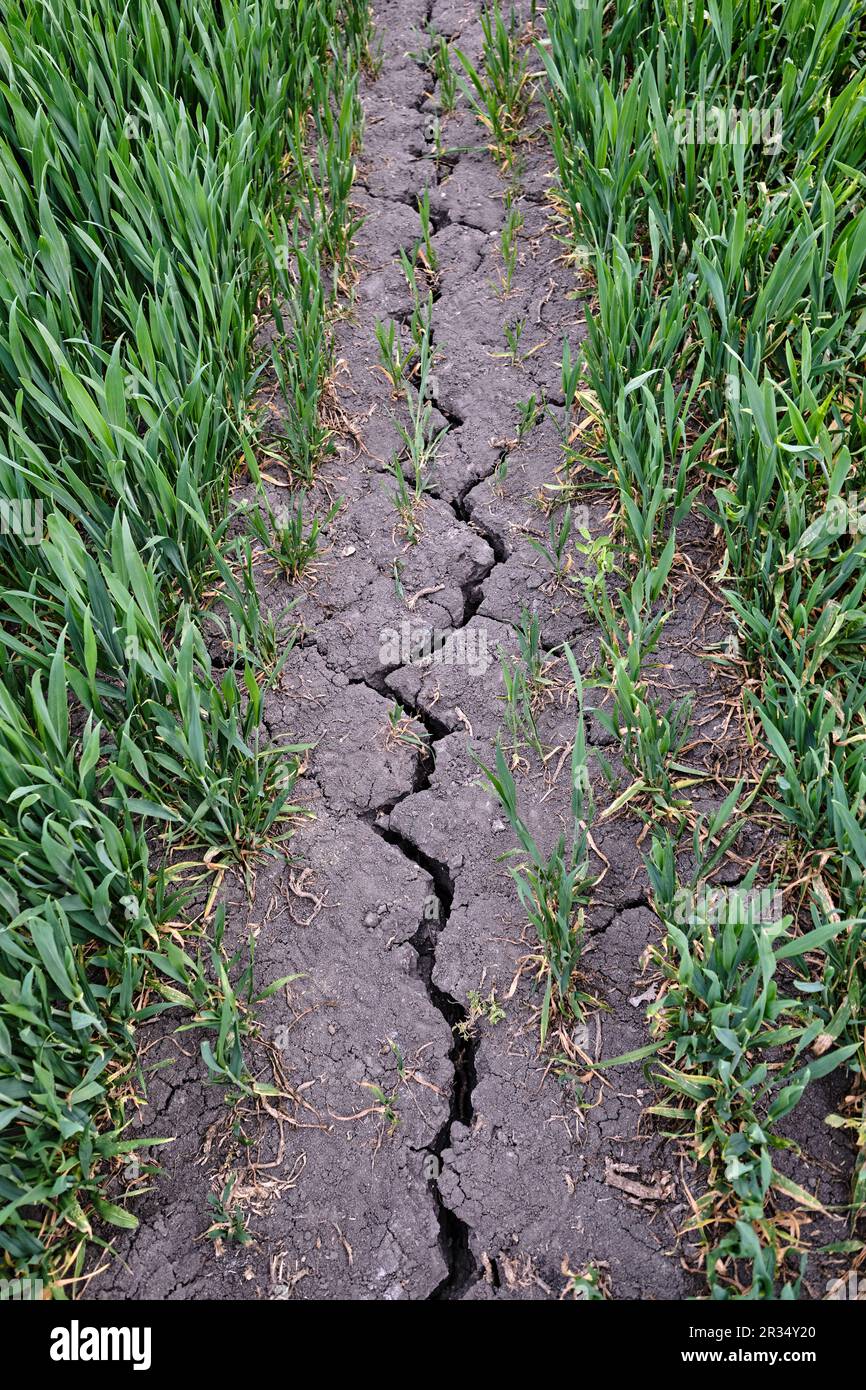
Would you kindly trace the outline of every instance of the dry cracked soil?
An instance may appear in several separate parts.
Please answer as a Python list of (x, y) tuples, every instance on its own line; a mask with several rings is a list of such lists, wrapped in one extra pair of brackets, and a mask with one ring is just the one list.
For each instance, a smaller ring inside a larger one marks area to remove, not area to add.
[[(256, 933), (258, 980), (298, 977), (260, 1008), (263, 1077), (282, 1076), (287, 1094), (266, 1112), (229, 1111), (222, 1089), (204, 1084), (195, 1035), (155, 1026), (143, 1045), (148, 1098), (134, 1113), (130, 1134), (174, 1139), (151, 1153), (162, 1169), (135, 1207), (141, 1225), (100, 1255), (86, 1296), (110, 1299), (485, 1299), (558, 1297), (564, 1268), (599, 1264), (615, 1298), (672, 1299), (702, 1293), (694, 1239), (681, 1234), (702, 1179), (687, 1148), (662, 1135), (644, 1112), (656, 1097), (640, 1065), (593, 1073), (579, 1059), (612, 1057), (648, 1043), (645, 1007), (657, 984), (646, 966), (646, 947), (659, 936), (641, 858), (641, 822), (626, 810), (593, 829), (599, 881), (588, 916), (585, 986), (601, 1005), (541, 1053), (527, 926), (503, 854), (515, 844), (476, 760), (488, 761), (504, 717), (499, 654), (513, 655), (520, 612), (535, 611), (550, 660), (551, 695), (538, 718), (547, 760), (526, 756), (517, 775), (523, 815), (544, 847), (555, 842), (569, 809), (568, 757), (576, 718), (560, 644), (568, 640), (582, 669), (590, 671), (598, 642), (576, 594), (551, 586), (549, 566), (529, 542), (548, 530), (540, 498), (558, 482), (561, 339), (579, 342), (588, 305), (554, 235), (549, 209), (550, 161), (543, 137), (526, 144), (516, 204), (524, 220), (512, 292), (502, 295), (500, 242), (506, 185), (471, 114), (460, 109), (443, 123), (444, 159), (430, 157), (436, 85), (419, 57), (427, 21), (477, 61), (482, 41), (476, 6), (457, 0), (378, 0), (383, 68), (363, 85), (365, 132), (354, 198), (364, 218), (356, 243), (357, 293), (337, 327), (338, 397), (351, 427), (323, 468), (317, 493), (345, 498), (320, 559), (296, 587), (261, 566), (261, 594), (277, 608), (294, 598), (304, 630), (266, 707), (270, 735), (312, 745), (296, 797), (310, 813), (291, 841), (291, 861), (267, 860), (257, 868), (252, 902), (242, 881), (222, 885), (232, 933)], [(375, 320), (406, 320), (412, 304), (397, 254), (420, 237), (417, 198), (429, 188), (439, 270), (434, 293), (435, 421), (446, 427), (415, 546), (399, 532), (388, 471), (400, 408), (376, 363)], [(696, 515), (682, 529), (672, 617), (665, 629), (657, 679), (672, 691), (696, 691), (693, 757), (715, 776), (736, 774), (743, 748), (722, 669), (705, 658), (726, 641), (726, 617), (714, 594), (715, 540)], [(846, 1141), (821, 1123), (834, 1098), (829, 1082), (814, 1088), (791, 1130), (801, 1150), (781, 1162), (825, 1202), (845, 1201)], [(232, 1171), (252, 1242), (208, 1241), (209, 1197)], [(517, 442), (517, 403), (535, 392), (551, 410)], [(590, 493), (582, 516), (591, 535), (603, 534), (612, 498)], [(520, 364), (506, 357), (503, 325), (524, 319)], [(419, 636), (434, 631), (443, 643), (434, 660), (411, 660)], [(841, 1238), (843, 1226), (816, 1222), (815, 1237)], [(400, 737), (388, 717), (397, 700), (407, 713)], [(707, 804), (724, 799), (724, 784), (709, 778)], [(604, 730), (589, 719), (590, 744), (605, 744)], [(757, 822), (746, 850), (758, 850), (764, 831)], [(501, 1013), (477, 1008), (493, 991)], [(598, 808), (612, 796), (598, 776)]]

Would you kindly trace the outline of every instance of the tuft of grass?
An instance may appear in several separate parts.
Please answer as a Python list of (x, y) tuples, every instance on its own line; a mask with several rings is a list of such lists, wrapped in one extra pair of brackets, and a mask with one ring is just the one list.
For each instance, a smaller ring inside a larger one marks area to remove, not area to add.
[(559, 521), (554, 513), (550, 515), (547, 540), (543, 541), (531, 536), (528, 537), (529, 543), (548, 563), (552, 571), (554, 583), (559, 584), (565, 581), (573, 565), (572, 524), (572, 512), (571, 505), (567, 504)]
[(237, 1180), (235, 1175), (230, 1175), (219, 1192), (208, 1193), (208, 1202), (213, 1212), (213, 1219), (206, 1233), (207, 1238), (212, 1241), (223, 1240), (245, 1246), (252, 1243), (253, 1237), (248, 1228), (249, 1217), (232, 1197)]
[(451, 60), (448, 42), (442, 35), (431, 33), (432, 45), (430, 60), (430, 67), (436, 81), (436, 93), (443, 116), (450, 114), (456, 109), (458, 91), (456, 75)]
[(513, 165), (515, 149), (531, 98), (530, 77), (527, 58), (519, 42), (517, 14), (512, 10), (507, 24), (497, 0), (493, 4), (484, 6), (480, 19), (482, 30), (482, 67), (480, 72), (458, 47), (455, 52), (466, 76), (460, 78), (461, 86), (474, 113), (489, 134), (491, 148), (504, 169)]
[(376, 320), (375, 333), (379, 351), (379, 361), (378, 366), (390, 382), (394, 393), (399, 394), (405, 380), (412, 372), (418, 349), (414, 341), (404, 346), (401, 340), (399, 326), (393, 319), (386, 322)]
[(544, 1046), (552, 1016), (566, 1014), (579, 1019), (588, 996), (579, 990), (576, 981), (583, 945), (583, 906), (592, 882), (589, 870), (588, 835), (593, 813), (593, 801), (588, 775), (580, 677), (571, 651), (566, 649), (578, 693), (578, 715), (571, 760), (571, 828), (561, 834), (549, 855), (544, 853), (519, 813), (516, 785), (499, 741), (496, 745), (494, 770), (478, 760), (482, 772), (494, 791), (520, 844), (505, 857), (519, 856), (523, 862), (510, 868), (526, 918), (535, 931), (539, 948), (539, 977), (544, 987), (540, 1020), (540, 1042)]
[(523, 213), (515, 206), (509, 191), (506, 206), (506, 213), (499, 239), (500, 252), (502, 257), (503, 267), (500, 274), (502, 295), (505, 297), (510, 294), (518, 260), (518, 236), (524, 224)]
[(305, 516), (307, 494), (302, 490), (287, 504), (280, 504), (273, 509), (265, 499), (266, 515), (258, 505), (245, 510), (251, 533), (258, 539), (266, 554), (278, 564), (292, 581), (299, 580), (319, 553), (319, 543), (322, 532), (335, 518), (343, 504), (343, 498), (336, 499), (323, 515)]

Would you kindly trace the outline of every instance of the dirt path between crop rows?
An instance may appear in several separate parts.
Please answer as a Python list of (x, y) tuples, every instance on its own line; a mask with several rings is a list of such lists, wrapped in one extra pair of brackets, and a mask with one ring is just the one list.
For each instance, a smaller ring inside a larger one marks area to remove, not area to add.
[[(504, 184), (470, 114), (458, 111), (442, 128), (451, 155), (436, 169), (428, 143), (432, 79), (415, 58), (427, 20), (477, 60), (481, 37), (474, 4), (399, 0), (376, 7), (385, 56), (379, 80), (364, 83), (366, 127), (355, 198), (366, 219), (357, 239), (358, 298), (338, 330), (339, 397), (357, 432), (323, 468), (319, 492), (346, 498), (321, 560), (296, 589), (262, 570), (262, 589), (275, 608), (297, 596), (305, 630), (267, 707), (271, 734), (316, 744), (298, 791), (314, 816), (292, 841), (293, 864), (267, 862), (259, 869), (251, 912), (240, 883), (227, 892), (230, 921), (258, 927), (258, 979), (301, 976), (261, 1010), (262, 1030), (297, 1098), (288, 1122), (246, 1112), (233, 1124), (220, 1089), (203, 1087), (194, 1033), (158, 1039), (147, 1059), (163, 1062), (131, 1132), (177, 1137), (155, 1153), (165, 1172), (135, 1207), (141, 1224), (87, 1294), (109, 1298), (550, 1298), (563, 1289), (562, 1265), (601, 1264), (615, 1297), (674, 1298), (702, 1292), (694, 1239), (678, 1236), (700, 1182), (689, 1154), (659, 1134), (641, 1113), (654, 1098), (640, 1066), (595, 1075), (578, 1091), (579, 1048), (593, 1058), (610, 1057), (647, 1043), (645, 948), (660, 935), (648, 902), (637, 818), (624, 813), (594, 827), (600, 880), (590, 912), (585, 986), (607, 1006), (538, 1056), (538, 998), (521, 961), (533, 947), (502, 855), (514, 842), (469, 750), (488, 760), (504, 715), (498, 651), (513, 655), (521, 609), (536, 610), (546, 650), (568, 639), (583, 670), (590, 670), (597, 646), (591, 623), (574, 591), (551, 587), (549, 568), (527, 540), (548, 530), (538, 496), (556, 484), (561, 454), (555, 420), (543, 419), (516, 444), (516, 403), (542, 391), (556, 410), (563, 336), (580, 341), (584, 309), (548, 219), (549, 160), (543, 138), (528, 146), (520, 184), (520, 261), (509, 297), (500, 288)], [(417, 198), (429, 187), (440, 270), (434, 292), (435, 394), (439, 423), (449, 427), (436, 460), (420, 540), (410, 547), (398, 529), (386, 461), (399, 444), (391, 389), (376, 365), (375, 321), (408, 316), (412, 304), (397, 253), (419, 239)], [(717, 562), (713, 539), (697, 520), (682, 529), (673, 616), (664, 631), (659, 682), (674, 692), (697, 691), (694, 759), (730, 778), (740, 759), (730, 687), (701, 656), (728, 636), (710, 579)], [(527, 756), (518, 778), (523, 814), (544, 846), (552, 845), (569, 810), (568, 756), (575, 720), (565, 660), (558, 654), (538, 728), (550, 758)], [(829, 1094), (815, 1086), (798, 1112), (797, 1138), (816, 1156), (797, 1176), (826, 1201), (844, 1201), (845, 1148), (822, 1124)], [(254, 1242), (246, 1247), (203, 1240), (215, 1172), (239, 1174), (233, 1198), (246, 1213)], [(611, 498), (595, 493), (584, 514), (592, 536), (608, 532)], [(413, 664), (408, 653), (429, 632), (447, 636), (437, 661)], [(504, 357), (503, 323), (524, 319), (521, 365)], [(504, 1016), (475, 1017), (471, 998), (489, 1000), (492, 989)], [(388, 718), (396, 699), (414, 717), (395, 733)], [(577, 1066), (553, 1068), (552, 1057), (570, 1047)], [(598, 807), (612, 800), (598, 779)], [(707, 805), (725, 796), (718, 782)]]

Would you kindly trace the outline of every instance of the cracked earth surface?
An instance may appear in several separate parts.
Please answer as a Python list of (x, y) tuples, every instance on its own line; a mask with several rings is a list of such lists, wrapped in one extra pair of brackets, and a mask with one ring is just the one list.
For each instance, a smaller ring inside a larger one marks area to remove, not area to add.
[[(640, 1065), (594, 1076), (582, 1098), (538, 1053), (537, 997), (520, 962), (532, 946), (502, 854), (514, 843), (472, 754), (487, 762), (504, 715), (498, 651), (513, 655), (520, 611), (535, 609), (546, 649), (568, 640), (585, 671), (598, 649), (591, 621), (573, 593), (550, 589), (550, 572), (527, 538), (547, 533), (538, 491), (555, 484), (560, 441), (549, 418), (516, 442), (516, 402), (542, 390), (556, 413), (562, 338), (580, 340), (585, 309), (549, 226), (549, 157), (542, 138), (529, 145), (520, 182), (520, 260), (510, 296), (500, 294), (498, 239), (506, 189), (470, 115), (458, 109), (443, 128), (450, 155), (436, 169), (424, 134), (436, 101), (431, 76), (415, 58), (427, 20), (477, 61), (481, 38), (475, 6), (459, 0), (381, 0), (375, 10), (385, 53), (380, 76), (364, 83), (365, 133), (354, 199), (366, 218), (356, 240), (356, 302), (337, 328), (340, 399), (356, 430), (322, 469), (319, 492), (346, 498), (313, 575), (294, 587), (262, 569), (260, 588), (275, 608), (295, 598), (305, 634), (291, 653), (265, 714), (271, 735), (313, 744), (296, 798), (312, 813), (291, 842), (292, 862), (266, 861), (257, 872), (252, 906), (240, 882), (223, 889), (232, 931), (257, 933), (257, 978), (299, 977), (261, 1007), (261, 1029), (291, 1088), (295, 1103), (278, 1102), (283, 1119), (247, 1118), (250, 1246), (216, 1247), (204, 1238), (215, 1171), (237, 1165), (238, 1145), (220, 1088), (203, 1086), (195, 1034), (157, 1034), (145, 1053), (149, 1101), (134, 1117), (131, 1133), (175, 1138), (154, 1154), (164, 1170), (134, 1208), (141, 1222), (87, 1289), (92, 1298), (544, 1298), (560, 1294), (562, 1262), (605, 1265), (615, 1297), (677, 1298), (702, 1292), (694, 1244), (679, 1234), (701, 1183), (688, 1152), (658, 1132), (643, 1112), (656, 1099)], [(409, 547), (396, 528), (386, 461), (399, 444), (389, 384), (376, 368), (375, 321), (407, 318), (412, 305), (397, 255), (421, 234), (416, 198), (429, 187), (440, 271), (434, 295), (435, 423), (449, 426), (435, 463), (419, 542)], [(642, 822), (625, 812), (594, 828), (600, 879), (588, 916), (587, 987), (603, 1004), (574, 1039), (595, 1060), (647, 1043), (645, 951), (659, 936), (637, 843)], [(739, 740), (726, 721), (721, 676), (700, 654), (725, 639), (725, 617), (713, 595), (714, 543), (703, 524), (691, 517), (678, 540), (685, 559), (658, 664), (669, 689), (697, 691), (695, 759), (719, 774), (736, 774)], [(545, 848), (554, 843), (569, 808), (567, 753), (575, 726), (564, 683), (538, 719), (549, 762), (528, 761), (519, 780), (522, 814)], [(820, 1122), (833, 1101), (829, 1082), (797, 1124), (804, 1155), (789, 1170), (825, 1201), (845, 1199), (846, 1141)], [(425, 665), (388, 652), (381, 634), (405, 626), (449, 635), (440, 660)], [(495, 988), (505, 1018), (469, 1020), (472, 993)], [(389, 735), (389, 712), (397, 699), (428, 748)], [(522, 366), (504, 358), (503, 322), (525, 318)], [(590, 533), (603, 533), (612, 499), (593, 493), (585, 511)], [(639, 1199), (626, 1189), (630, 1180), (659, 1195)], [(389, 1096), (397, 1124), (384, 1117), (377, 1095)], [(448, 660), (462, 649), (489, 659)], [(590, 718), (590, 743), (607, 738)], [(598, 779), (599, 808), (612, 798)]]

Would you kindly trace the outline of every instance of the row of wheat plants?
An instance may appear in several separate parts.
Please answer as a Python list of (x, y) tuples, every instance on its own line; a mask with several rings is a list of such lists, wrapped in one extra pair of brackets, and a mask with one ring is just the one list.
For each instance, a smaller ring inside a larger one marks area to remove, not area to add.
[[(743, 699), (745, 721), (768, 754), (747, 793), (738, 784), (711, 824), (694, 822), (679, 785), (659, 765), (682, 741), (680, 712), (656, 708), (641, 677), (632, 642), (643, 621), (625, 590), (623, 633), (605, 592), (591, 595), (604, 632), (615, 729), (635, 758), (629, 795), (652, 825), (649, 869), (656, 909), (667, 929), (658, 964), (667, 981), (652, 1016), (668, 1099), (658, 1112), (668, 1121), (693, 1125), (699, 1154), (708, 1166), (709, 1185), (693, 1223), (704, 1239), (706, 1272), (713, 1297), (794, 1296), (799, 1286), (797, 1224), (780, 1217), (777, 1194), (792, 1191), (776, 1160), (784, 1143), (776, 1127), (811, 1080), (840, 1064), (864, 1076), (866, 802), (866, 556), (864, 351), (866, 342), (864, 171), (866, 164), (866, 33), (863, 0), (730, 0), (612, 3), (551, 0), (540, 51), (563, 218), (571, 252), (598, 302), (588, 328), (580, 401), (596, 424), (592, 445), (572, 454), (576, 475), (618, 490), (623, 551), (650, 574), (674, 554), (676, 529), (692, 506), (704, 506), (725, 541), (721, 583), (755, 678)], [(786, 918), (756, 924), (745, 911), (714, 918), (701, 892), (759, 788), (791, 835)], [(694, 830), (691, 880), (681, 886), (676, 870), (688, 830)], [(830, 1122), (849, 1125), (864, 1140), (863, 1098)], [(678, 917), (672, 907), (684, 885), (698, 908)], [(855, 1172), (854, 1207), (866, 1200), (863, 1162)]]
[[(327, 265), (346, 207), (311, 201), (327, 173), (350, 178), (356, 74), (368, 33), (367, 6), (359, 0), (125, 0), (3, 0), (0, 4), (0, 844), (0, 1276), (41, 1277), (59, 1295), (76, 1286), (94, 1216), (125, 1226), (135, 1215), (103, 1197), (104, 1181), (137, 1143), (124, 1137), (122, 1094), (139, 1081), (134, 1062), (136, 1025), (178, 1004), (209, 1034), (201, 1049), (212, 1075), (249, 1088), (241, 1046), (255, 992), (250, 972), (223, 950), (222, 936), (184, 925), (185, 893), (172, 867), (182, 849), (188, 862), (243, 862), (287, 833), (295, 763), (290, 750), (266, 746), (260, 734), (263, 699), (275, 658), (273, 626), (257, 605), (249, 542), (227, 541), (232, 474), (241, 457), (257, 476), (254, 332), (263, 292), (311, 337), (326, 311), (319, 299), (294, 314), (298, 256)], [(309, 396), (323, 385), (324, 365), (288, 408), (315, 430)], [(310, 465), (303, 436), (282, 441), (290, 468)], [(318, 136), (308, 117), (313, 101), (320, 108)]]

